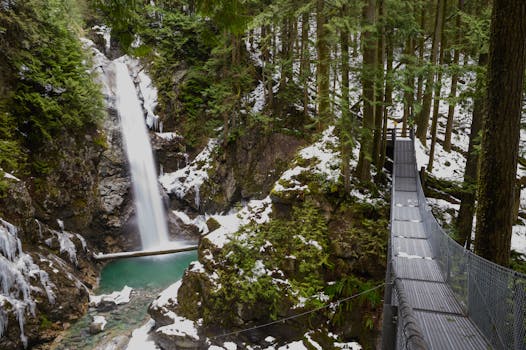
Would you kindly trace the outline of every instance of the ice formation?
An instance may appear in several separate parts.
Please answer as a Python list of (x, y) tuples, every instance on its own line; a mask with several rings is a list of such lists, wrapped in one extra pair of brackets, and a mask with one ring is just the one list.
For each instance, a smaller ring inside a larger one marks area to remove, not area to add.
[[(24, 346), (27, 346), (27, 338), (24, 332), (25, 317), (28, 314), (35, 316), (35, 301), (32, 296), (35, 293), (45, 293), (50, 303), (54, 303), (55, 297), (53, 290), (54, 286), (50, 280), (48, 274), (33, 262), (32, 257), (23, 251), (21, 242), (17, 235), (17, 228), (13, 225), (1, 219), (0, 220), (0, 338), (8, 324), (9, 313), (14, 314), (18, 321), (20, 330), (20, 336)], [(41, 287), (33, 285), (30, 281), (39, 281)]]

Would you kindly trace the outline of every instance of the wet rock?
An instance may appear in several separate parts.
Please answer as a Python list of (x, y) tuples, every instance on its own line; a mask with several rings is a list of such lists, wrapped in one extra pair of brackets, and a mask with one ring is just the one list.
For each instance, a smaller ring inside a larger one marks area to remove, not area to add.
[(129, 339), (128, 337), (124, 335), (120, 335), (113, 338), (94, 348), (94, 350), (123, 350), (127, 348), (128, 343)]
[(133, 289), (127, 286), (126, 286), (120, 291), (116, 291), (110, 294), (94, 295), (90, 295), (90, 301), (89, 305), (92, 307), (96, 307), (98, 311), (109, 311), (115, 309), (119, 305), (127, 303), (130, 301), (131, 295)]
[(154, 133), (150, 133), (151, 137), (152, 150), (158, 163), (160, 166), (158, 173), (168, 173), (173, 172), (186, 166), (188, 162), (188, 153), (187, 155), (183, 139), (180, 135), (172, 132), (166, 133)]
[(105, 318), (102, 316), (94, 316), (93, 318), (93, 322), (90, 324), (89, 329), (89, 333), (93, 335), (99, 333), (103, 331), (105, 327), (107, 322)]
[(156, 331), (153, 336), (156, 342), (160, 345), (163, 350), (198, 350), (204, 348), (204, 343), (198, 339), (185, 335), (177, 335)]

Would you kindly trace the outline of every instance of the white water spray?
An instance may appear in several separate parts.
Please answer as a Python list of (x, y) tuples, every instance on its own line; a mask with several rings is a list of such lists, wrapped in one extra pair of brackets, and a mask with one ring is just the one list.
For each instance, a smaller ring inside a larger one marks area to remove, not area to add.
[(168, 242), (167, 222), (160, 197), (156, 172), (154, 164), (151, 146), (147, 132), (142, 108), (133, 82), (123, 57), (112, 62), (115, 66), (116, 104), (120, 119), (125, 148), (129, 162), (135, 198), (136, 215), (137, 217), (143, 250), (149, 250), (161, 248)]

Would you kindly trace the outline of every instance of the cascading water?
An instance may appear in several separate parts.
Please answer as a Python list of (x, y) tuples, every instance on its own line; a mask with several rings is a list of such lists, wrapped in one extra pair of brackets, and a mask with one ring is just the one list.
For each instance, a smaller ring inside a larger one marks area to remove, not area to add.
[(167, 222), (159, 193), (156, 170), (155, 170), (151, 146), (147, 132), (142, 108), (133, 82), (123, 58), (119, 58), (112, 62), (115, 68), (116, 106), (119, 114), (124, 143), (129, 163), (135, 197), (136, 214), (141, 238), (143, 250), (157, 249), (169, 242), (168, 237)]

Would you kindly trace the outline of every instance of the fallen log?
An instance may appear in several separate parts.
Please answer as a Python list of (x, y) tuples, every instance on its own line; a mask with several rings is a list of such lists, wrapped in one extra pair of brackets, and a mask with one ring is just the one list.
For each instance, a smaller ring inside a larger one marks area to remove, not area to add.
[(192, 246), (180, 247), (168, 249), (160, 250), (162, 249), (156, 250), (152, 250), (134, 251), (114, 253), (104, 254), (103, 253), (93, 254), (93, 258), (96, 260), (103, 260), (118, 259), (134, 257), (152, 256), (170, 254), (189, 251), (198, 250), (197, 244)]

